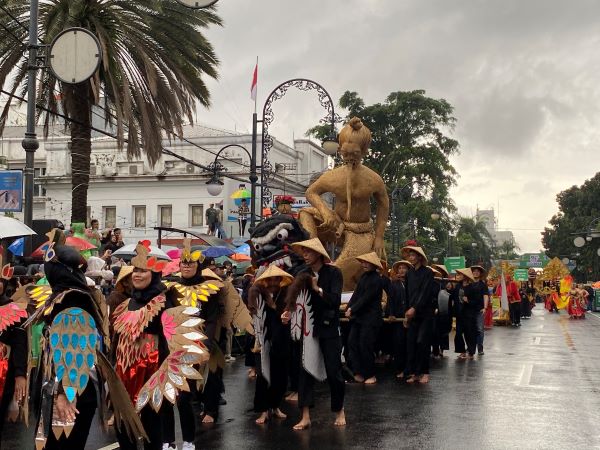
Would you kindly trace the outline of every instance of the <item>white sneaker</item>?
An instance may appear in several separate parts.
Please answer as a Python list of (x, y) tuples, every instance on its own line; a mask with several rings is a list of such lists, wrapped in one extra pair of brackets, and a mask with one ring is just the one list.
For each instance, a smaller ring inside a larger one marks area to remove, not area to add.
[(226, 355), (224, 359), (225, 359), (226, 362), (232, 362), (236, 360), (236, 358), (230, 355)]
[(196, 450), (195, 444), (192, 442), (184, 442), (182, 448), (182, 450)]
[(171, 445), (168, 443), (163, 443), (162, 450), (178, 450), (176, 444)]

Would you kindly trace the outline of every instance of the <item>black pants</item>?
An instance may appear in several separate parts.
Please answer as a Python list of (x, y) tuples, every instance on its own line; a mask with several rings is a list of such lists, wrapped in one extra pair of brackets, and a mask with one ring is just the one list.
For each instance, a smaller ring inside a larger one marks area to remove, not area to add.
[(473, 313), (469, 313), (464, 316), (465, 335), (468, 353), (472, 356), (475, 354), (477, 347), (478, 330), (477, 325), (477, 314)]
[[(190, 388), (190, 392), (181, 391), (177, 398), (177, 409), (178, 409), (183, 442), (193, 442), (195, 438), (196, 420), (196, 415), (193, 408), (193, 402), (197, 400), (198, 395), (194, 381), (189, 380)], [(163, 443), (174, 443), (176, 439), (175, 432), (175, 424), (174, 409), (167, 407), (163, 413)]]
[[(158, 413), (153, 410), (150, 405), (146, 405), (141, 411), (140, 416), (144, 429), (150, 441), (144, 441), (144, 450), (162, 450), (163, 442), (165, 438), (163, 431), (163, 423), (166, 417), (173, 413), (173, 405), (165, 399)], [(120, 450), (137, 450), (137, 442), (130, 439), (125, 430), (121, 430), (117, 429), (117, 436)], [(80, 450), (84, 447), (79, 447)]]
[(466, 328), (465, 319), (462, 313), (456, 317), (456, 326), (454, 342), (455, 349), (455, 353), (466, 353), (466, 349), (465, 336)]
[(509, 303), (509, 311), (511, 322), (514, 325), (520, 324), (521, 312), (521, 306), (520, 302), (512, 302), (514, 303)]
[[(270, 386), (262, 375), (261, 369), (258, 371), (255, 388), (254, 405), (255, 412), (261, 413), (273, 409), (279, 408), (285, 394), (287, 386), (287, 370), (289, 363), (287, 357), (283, 356), (277, 357), (272, 355), (270, 362)], [(256, 357), (256, 367), (260, 368), (260, 354), (258, 353)]]
[(528, 297), (524, 296), (521, 301), (521, 316), (524, 317), (531, 317), (531, 305)]
[(97, 406), (96, 389), (94, 384), (91, 380), (81, 395), (77, 397), (76, 407), (79, 412), (76, 417), (75, 425), (68, 438), (63, 434), (59, 440), (55, 438), (54, 434), (51, 430), (44, 450), (80, 450), (85, 448), (86, 443)]
[(353, 322), (351, 326), (350, 334), (348, 339), (350, 362), (351, 367), (355, 374), (361, 375), (366, 379), (375, 376), (375, 346), (381, 326), (376, 325), (364, 324)]
[(4, 391), (0, 400), (0, 448), (2, 448), (2, 431), (6, 418), (6, 414), (11, 402), (14, 395), (14, 389), (15, 381), (14, 372), (10, 366), (6, 375)]
[[(321, 338), (319, 341), (321, 350), (323, 354), (328, 383), (330, 388), (331, 398), (331, 410), (336, 413), (343, 409), (345, 390), (345, 382), (342, 374), (341, 351), (341, 340), (339, 336), (332, 338)], [(298, 404), (300, 408), (314, 406), (314, 387), (315, 379), (301, 366), (299, 375)]]
[(407, 351), (407, 329), (405, 328), (403, 323), (393, 323), (389, 325), (391, 335), (391, 345), (393, 360), (393, 366), (396, 373), (404, 372), (406, 367)]
[(246, 336), (244, 352), (245, 358), (245, 366), (253, 368), (255, 367), (255, 355), (252, 351), (254, 347), (255, 343), (255, 337), (251, 334), (247, 332)]
[(204, 413), (211, 416), (216, 420), (218, 416), (220, 398), (224, 387), (222, 379), (222, 369), (217, 368), (216, 372), (209, 372), (204, 389), (201, 396), (204, 407)]
[(452, 318), (448, 315), (436, 315), (434, 318), (434, 329), (433, 352), (434, 355), (439, 355), (445, 350), (449, 350), (449, 334), (451, 330), (452, 324)]
[(239, 224), (239, 232), (240, 236), (242, 236), (244, 235), (247, 223), (247, 219), (240, 219), (238, 220)]
[(301, 360), (302, 358), (302, 342), (300, 341), (296, 342), (292, 341), (290, 346), (289, 371), (289, 388), (291, 392), (298, 392), (299, 378), (300, 371), (302, 370)]
[(410, 321), (407, 337), (407, 373), (411, 375), (421, 375), (429, 373), (429, 362), (431, 346), (433, 326), (433, 317), (427, 317), (423, 318), (415, 318)]

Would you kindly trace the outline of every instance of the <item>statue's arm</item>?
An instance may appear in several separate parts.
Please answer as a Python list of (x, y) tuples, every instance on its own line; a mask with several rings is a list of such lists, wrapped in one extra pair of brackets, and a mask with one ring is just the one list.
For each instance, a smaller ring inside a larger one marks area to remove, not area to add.
[(384, 241), (384, 234), (389, 215), (389, 199), (385, 185), (381, 179), (374, 194), (377, 205), (375, 228), (375, 238), (373, 250), (378, 253), (379, 256), (383, 256)]
[(323, 176), (309, 186), (306, 192), (306, 198), (309, 203), (318, 210), (320, 214), (324, 217), (331, 211), (327, 204), (323, 200), (320, 196), (324, 194), (332, 191), (330, 186), (326, 179), (327, 175), (323, 175)]

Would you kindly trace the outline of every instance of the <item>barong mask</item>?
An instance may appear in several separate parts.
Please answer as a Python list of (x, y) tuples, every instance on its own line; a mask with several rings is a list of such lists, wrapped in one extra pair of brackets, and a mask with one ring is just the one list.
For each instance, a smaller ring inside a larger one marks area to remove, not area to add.
[(253, 230), (250, 241), (251, 253), (253, 265), (257, 267), (267, 265), (273, 264), (287, 271), (303, 264), (302, 258), (292, 250), (291, 245), (295, 243), (308, 239), (308, 234), (293, 217), (286, 215), (279, 215), (265, 221), (260, 224)]

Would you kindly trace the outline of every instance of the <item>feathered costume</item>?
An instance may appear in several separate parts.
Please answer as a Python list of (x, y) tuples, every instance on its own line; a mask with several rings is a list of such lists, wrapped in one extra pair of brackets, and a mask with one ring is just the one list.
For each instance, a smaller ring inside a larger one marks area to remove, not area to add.
[[(46, 244), (44, 268), (50, 287), (24, 286), (13, 296), (18, 299), (28, 298), (34, 311), (23, 326), (27, 327), (41, 322), (45, 324), (42, 340), (37, 389), (41, 389), (41, 404), (36, 408), (38, 423), (35, 441), (37, 449), (84, 448), (96, 407), (96, 389), (102, 390), (104, 383), (108, 385), (117, 427), (133, 436), (146, 437), (140, 421), (132, 406), (127, 402), (123, 402), (124, 389), (104, 353), (110, 345), (105, 303), (99, 291), (88, 288), (84, 274), (85, 261), (75, 249), (65, 246), (65, 238), (60, 230), (52, 230), (48, 235), (50, 241)], [(75, 403), (79, 412), (73, 422), (60, 420), (56, 398), (63, 395), (68, 403)], [(98, 381), (97, 388), (92, 380)]]

